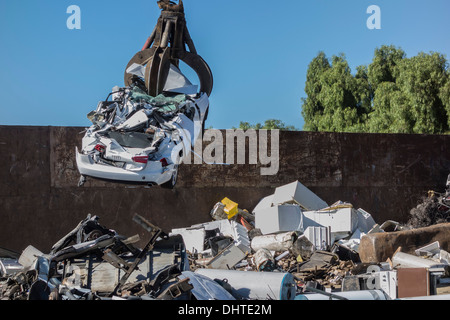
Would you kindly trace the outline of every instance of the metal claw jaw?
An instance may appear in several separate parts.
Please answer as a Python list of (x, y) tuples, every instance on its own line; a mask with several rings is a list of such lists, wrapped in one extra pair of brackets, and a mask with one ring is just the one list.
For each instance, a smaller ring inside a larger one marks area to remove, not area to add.
[(160, 9), (167, 11), (177, 12), (181, 12), (184, 13), (184, 8), (183, 1), (181, 0), (179, 0), (179, 2), (177, 5), (175, 2), (168, 0), (159, 0), (161, 1), (157, 1), (157, 3)]
[[(157, 1), (158, 5), (162, 11), (155, 28), (143, 47), (129, 62), (126, 68), (124, 79), (125, 85), (129, 86), (136, 82), (145, 87), (148, 94), (152, 96), (156, 96), (162, 92), (168, 76), (171, 64), (179, 67), (180, 59), (196, 72), (200, 82), (200, 92), (205, 93), (210, 96), (213, 86), (213, 78), (211, 70), (208, 65), (197, 52), (186, 25), (183, 2), (180, 0), (178, 4), (168, 0)], [(127, 72), (128, 68), (134, 64), (145, 66), (145, 74), (142, 80), (136, 75)], [(189, 47), (189, 52), (185, 49)]]

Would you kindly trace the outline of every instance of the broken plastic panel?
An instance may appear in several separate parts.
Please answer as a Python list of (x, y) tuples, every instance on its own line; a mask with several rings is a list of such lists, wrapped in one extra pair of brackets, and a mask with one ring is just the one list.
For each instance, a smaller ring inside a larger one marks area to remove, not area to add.
[(402, 252), (396, 252), (392, 258), (392, 263), (395, 268), (420, 268), (443, 267), (448, 268), (449, 266), (448, 264), (433, 260), (420, 257), (410, 254)]
[(298, 205), (293, 205), (287, 204), (285, 205), (279, 205), (272, 207), (262, 209), (255, 212), (255, 227), (261, 230), (262, 234), (266, 234), (282, 232), (293, 231), (302, 231), (304, 227), (304, 218), (301, 210)]
[(297, 204), (301, 206), (304, 210), (319, 210), (328, 206), (328, 204), (320, 198), (314, 193), (300, 182), (297, 181), (292, 183), (282, 186), (276, 188), (273, 196), (272, 203), (273, 205), (286, 204)]
[(18, 262), (26, 270), (32, 267), (38, 257), (44, 255), (41, 251), (37, 249), (34, 246), (30, 245), (25, 248), (25, 249), (20, 256)]
[(175, 235), (177, 234), (182, 236), (187, 250), (192, 253), (200, 252), (204, 250), (204, 246), (205, 238), (206, 233), (204, 228), (180, 228), (176, 229), (172, 229), (170, 235)]
[(304, 211), (303, 213), (304, 217), (303, 222), (304, 227), (306, 228), (310, 226), (319, 226), (330, 227), (332, 242), (336, 240), (344, 238), (349, 236), (355, 232), (357, 228), (358, 224), (358, 215), (356, 210), (352, 208), (341, 208), (341, 209), (321, 211)]
[(358, 219), (358, 229), (362, 232), (367, 234), (368, 233), (373, 229), (376, 224), (373, 218), (370, 213), (361, 208), (360, 207), (357, 211)]
[(209, 261), (206, 265), (207, 268), (218, 269), (229, 269), (233, 267), (238, 263), (242, 261), (247, 255), (249, 251), (242, 251), (246, 249), (240, 246), (236, 243), (232, 243), (220, 252)]
[(267, 196), (261, 199), (258, 203), (254, 208), (252, 211), (254, 213), (259, 210), (272, 207), (273, 200), (274, 194)]
[(421, 256), (432, 256), (440, 253), (441, 250), (440, 249), (439, 241), (436, 241), (434, 242), (422, 247), (415, 250), (416, 255)]
[(331, 244), (331, 238), (330, 227), (321, 227), (311, 226), (306, 228), (303, 234), (312, 242), (316, 250), (327, 250), (330, 248)]

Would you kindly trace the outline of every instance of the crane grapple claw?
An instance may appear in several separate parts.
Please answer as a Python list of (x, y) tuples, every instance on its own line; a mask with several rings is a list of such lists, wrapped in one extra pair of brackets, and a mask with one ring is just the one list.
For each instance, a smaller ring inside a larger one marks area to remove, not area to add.
[[(210, 68), (206, 62), (198, 53), (188, 31), (185, 18), (183, 1), (179, 0), (178, 4), (172, 1), (166, 0), (161, 0), (156, 2), (162, 11), (156, 26), (144, 45), (141, 51), (137, 52), (129, 62), (126, 68), (124, 80), (126, 86), (137, 84), (144, 88), (147, 93), (152, 96), (156, 96), (162, 93), (168, 76), (171, 64), (179, 68), (179, 61), (182, 61), (195, 71), (200, 81), (200, 93), (206, 93), (209, 97), (213, 88), (213, 76)], [(145, 71), (140, 78), (137, 74), (129, 73), (129, 68), (135, 64), (145, 67)]]

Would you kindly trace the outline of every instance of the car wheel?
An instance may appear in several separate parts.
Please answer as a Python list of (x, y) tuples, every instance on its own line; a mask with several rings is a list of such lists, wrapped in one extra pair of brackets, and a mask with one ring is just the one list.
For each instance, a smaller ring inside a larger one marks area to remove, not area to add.
[(176, 184), (178, 177), (178, 165), (174, 166), (175, 170), (173, 174), (172, 175), (171, 179), (167, 182), (161, 185), (161, 187), (168, 189), (173, 189)]

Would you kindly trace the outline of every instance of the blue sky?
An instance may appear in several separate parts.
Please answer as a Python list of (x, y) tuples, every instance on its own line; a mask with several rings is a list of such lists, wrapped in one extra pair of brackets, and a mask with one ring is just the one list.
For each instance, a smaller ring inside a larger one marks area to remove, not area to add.
[[(371, 63), (375, 48), (384, 44), (400, 46), (410, 58), (420, 52), (435, 51), (450, 55), (450, 1), (446, 0), (312, 0), (308, 1), (296, 0), (275, 1), (263, 0), (185, 0), (187, 24), (199, 54), (208, 62), (214, 74), (214, 87), (210, 100), (210, 111), (206, 126), (222, 129), (237, 127), (240, 121), (256, 123), (273, 117), (302, 130), (304, 124), (301, 114), (301, 98), (305, 97), (304, 88), (308, 63), (322, 50), (328, 57), (344, 52), (354, 72), (357, 65)], [(123, 86), (123, 74), (128, 61), (140, 50), (155, 25), (160, 13), (155, 0), (130, 0), (126, 1), (106, 0), (0, 0), (0, 125), (87, 126), (91, 124), (86, 116), (110, 91), (114, 85)], [(381, 30), (369, 30), (365, 23), (370, 16), (366, 11), (370, 5), (378, 5), (381, 10)], [(81, 30), (69, 30), (65, 23), (70, 16), (66, 11), (71, 4), (81, 8)]]

